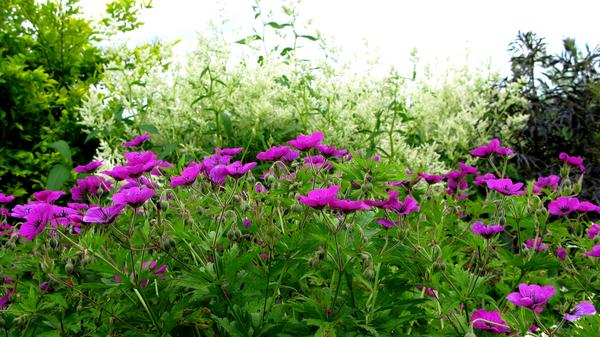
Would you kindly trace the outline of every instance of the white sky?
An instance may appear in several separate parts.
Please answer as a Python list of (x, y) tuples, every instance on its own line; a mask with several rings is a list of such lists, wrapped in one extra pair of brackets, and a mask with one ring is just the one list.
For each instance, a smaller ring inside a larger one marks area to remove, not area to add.
[[(478, 66), (489, 61), (494, 69), (507, 73), (509, 60), (508, 45), (516, 36), (517, 32), (531, 30), (546, 38), (552, 52), (560, 52), (563, 37), (573, 37), (581, 47), (588, 43), (592, 49), (600, 40), (600, 22), (597, 18), (600, 13), (600, 0), (504, 0), (500, 1), (480, 0), (371, 0), (367, 1), (349, 0), (303, 0), (299, 7), (300, 18), (312, 19), (311, 27), (318, 30), (341, 48), (343, 57), (361, 57), (367, 52), (370, 58), (375, 55), (379, 57), (379, 68), (387, 70), (391, 65), (405, 70), (409, 64), (411, 49), (416, 48), (422, 63), (440, 64), (447, 60), (455, 64), (467, 63)], [(145, 11), (141, 19), (146, 24), (128, 37), (132, 42), (149, 41), (157, 38), (169, 40), (181, 39), (177, 52), (178, 57), (193, 49), (196, 32), (208, 32), (212, 20), (232, 43), (252, 33), (253, 21), (252, 0), (152, 0), (153, 8)], [(93, 16), (101, 12), (107, 0), (82, 0), (82, 5), (86, 14)], [(266, 0), (264, 5), (277, 7), (280, 2), (273, 0)], [(229, 21), (224, 25), (218, 24), (223, 16)]]

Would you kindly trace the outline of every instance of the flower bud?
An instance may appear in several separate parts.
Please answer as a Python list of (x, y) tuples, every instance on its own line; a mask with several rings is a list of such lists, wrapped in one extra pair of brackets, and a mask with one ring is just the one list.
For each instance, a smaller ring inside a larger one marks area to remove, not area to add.
[(433, 270), (436, 271), (445, 271), (446, 269), (446, 265), (442, 260), (440, 256), (435, 263), (433, 265)]
[(309, 260), (309, 264), (312, 268), (316, 268), (318, 265), (320, 261), (320, 258), (316, 255), (314, 256), (312, 256)]
[(56, 237), (52, 237), (50, 240), (50, 246), (55, 249), (59, 246), (60, 242), (58, 238)]
[(249, 204), (246, 202), (241, 202), (240, 205), (240, 210), (243, 212), (245, 212), (249, 210), (250, 208)]
[(91, 259), (89, 255), (84, 255), (80, 262), (81, 266), (84, 267), (88, 266), (91, 261)]
[(71, 274), (74, 270), (74, 266), (71, 260), (69, 259), (65, 265), (65, 271), (67, 274)]
[(227, 233), (227, 238), (231, 241), (237, 241), (241, 238), (242, 234), (238, 227), (234, 225), (230, 229)]
[(375, 273), (373, 264), (369, 264), (363, 273), (363, 275), (366, 279), (371, 280), (373, 280), (375, 277)]
[(45, 256), (42, 258), (41, 267), (42, 271), (47, 274), (51, 273), (53, 272), (54, 264), (53, 260), (47, 256)]
[(506, 223), (506, 218), (504, 214), (501, 214), (498, 219), (498, 224), (504, 226)]
[(298, 203), (294, 203), (291, 207), (292, 212), (297, 213), (301, 213), (303, 211), (303, 207)]
[(157, 208), (161, 211), (165, 211), (169, 209), (170, 205), (168, 201), (166, 200), (161, 199), (157, 204)]
[(364, 183), (364, 184), (362, 188), (363, 191), (368, 193), (373, 191), (373, 187), (374, 187), (372, 183), (368, 182)]

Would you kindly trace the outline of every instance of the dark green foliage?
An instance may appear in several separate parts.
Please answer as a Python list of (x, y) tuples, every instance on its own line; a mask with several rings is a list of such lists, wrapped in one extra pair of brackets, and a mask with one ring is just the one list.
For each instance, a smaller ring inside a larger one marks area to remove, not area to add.
[(591, 50), (587, 47), (585, 51), (579, 50), (573, 39), (564, 39), (564, 50), (561, 54), (552, 55), (547, 52), (545, 40), (528, 31), (528, 33), (519, 33), (517, 39), (510, 45), (512, 70), (512, 75), (499, 85), (521, 80), (524, 81), (521, 94), (526, 98), (528, 103), (525, 107), (515, 106), (507, 110), (508, 114), (527, 113), (530, 118), (525, 128), (515, 135), (515, 139), (510, 140), (518, 154), (517, 161), (518, 168), (523, 175), (532, 177), (557, 172), (556, 159), (561, 151), (573, 155), (582, 156), (585, 161), (589, 177), (583, 194), (598, 200), (600, 193), (600, 152), (600, 48)]

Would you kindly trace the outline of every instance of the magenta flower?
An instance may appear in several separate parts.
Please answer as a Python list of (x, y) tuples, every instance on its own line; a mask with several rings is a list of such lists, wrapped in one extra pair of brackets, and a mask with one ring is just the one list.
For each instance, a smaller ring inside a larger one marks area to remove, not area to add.
[(227, 165), (230, 163), (232, 156), (228, 155), (226, 155), (212, 154), (212, 155), (205, 157), (204, 158), (201, 164), (202, 164), (202, 169), (205, 174), (208, 175), (213, 168), (219, 165)]
[(380, 202), (372, 200), (364, 200), (365, 203), (370, 206), (386, 209), (391, 210), (395, 209), (401, 206), (402, 203), (398, 200), (399, 192), (400, 191), (394, 191), (390, 190), (389, 192), (388, 190), (388, 199)]
[(115, 204), (129, 204), (134, 208), (138, 208), (155, 194), (154, 190), (147, 188), (132, 187), (132, 188), (127, 189), (113, 195), (112, 198)]
[(243, 226), (246, 228), (249, 228), (251, 224), (251, 220), (247, 219), (249, 218), (244, 218), (243, 222)]
[(580, 201), (580, 202), (576, 210), (579, 212), (600, 212), (600, 207), (588, 201)]
[(429, 184), (435, 184), (443, 180), (445, 178), (443, 177), (438, 175), (432, 174), (422, 173), (417, 174), (422, 178)]
[(561, 196), (556, 199), (551, 201), (548, 206), (548, 210), (550, 214), (561, 216), (559, 215), (566, 215), (577, 210), (579, 206), (580, 202), (577, 198)]
[(384, 218), (381, 218), (377, 220), (377, 223), (381, 225), (387, 229), (391, 228), (400, 223), (399, 221), (395, 222)]
[(225, 148), (223, 149), (219, 148), (215, 148), (215, 153), (216, 151), (219, 155), (223, 155), (232, 156), (238, 154), (244, 149), (240, 147), (238, 148)]
[(557, 257), (561, 260), (564, 260), (566, 258), (567, 254), (567, 250), (564, 248), (561, 247), (557, 249), (556, 252)]
[(0, 237), (1, 237), (5, 235), (8, 237), (12, 236), (13, 230), (14, 230), (14, 226), (11, 226), (10, 224), (2, 222), (0, 222)]
[(320, 145), (318, 145), (314, 147), (318, 152), (325, 156), (327, 156), (331, 157), (331, 156), (339, 158), (343, 156), (348, 153), (348, 150), (338, 149), (334, 146)]
[(414, 287), (421, 292), (424, 288), (425, 290), (425, 294), (430, 297), (435, 298), (439, 297), (437, 291), (432, 288), (428, 287), (424, 287), (420, 285), (418, 285)]
[(97, 195), (106, 192), (110, 191), (112, 188), (112, 182), (108, 181), (102, 177), (96, 176), (89, 176), (82, 179), (77, 179), (77, 186), (72, 188), (71, 191), (72, 199), (78, 201), (84, 199), (84, 194), (91, 195)]
[(478, 235), (484, 236), (484, 237), (488, 238), (504, 230), (505, 228), (504, 226), (500, 225), (486, 225), (482, 222), (481, 221), (477, 221), (471, 225), (471, 228), (472, 232)]
[(101, 173), (111, 177), (117, 181), (124, 180), (128, 179), (132, 173), (129, 167), (125, 166), (116, 166), (110, 170), (106, 170), (101, 172)]
[(533, 192), (536, 193), (540, 193), (541, 189), (549, 187), (553, 190), (556, 190), (560, 181), (560, 177), (556, 175), (549, 175), (551, 176), (543, 177), (538, 177), (537, 181), (538, 182), (534, 183), (534, 188)]
[(360, 200), (351, 200), (333, 199), (329, 204), (330, 208), (339, 210), (343, 212), (350, 212), (360, 210), (366, 210), (370, 208), (371, 207), (366, 204)]
[(587, 232), (588, 238), (593, 240), (600, 232), (600, 225), (599, 225), (595, 223), (591, 223), (593, 224), (589, 227)]
[(320, 144), (324, 137), (323, 132), (315, 132), (310, 135), (300, 135), (294, 140), (288, 141), (288, 144), (294, 147), (299, 150), (305, 150), (313, 148)]
[(155, 164), (151, 171), (150, 170), (150, 174), (155, 175), (161, 175), (165, 174), (165, 168), (173, 169), (173, 164), (166, 161), (161, 160), (157, 160), (153, 163)]
[(133, 151), (134, 152), (127, 152), (122, 155), (127, 159), (126, 166), (147, 165), (146, 164), (152, 163), (158, 159), (158, 155), (150, 151), (137, 152)]
[(15, 198), (15, 197), (10, 195), (6, 195), (2, 193), (0, 193), (0, 204), (4, 204), (12, 202)]
[(536, 238), (538, 239), (530, 239), (525, 241), (525, 245), (528, 249), (538, 251), (547, 250), (549, 247), (546, 245), (544, 245), (541, 238)]
[(591, 251), (587, 251), (583, 253), (591, 257), (595, 257), (600, 258), (600, 245), (594, 245)]
[(575, 156), (571, 156), (563, 152), (562, 151), (559, 155), (559, 159), (566, 163), (566, 164), (577, 167), (581, 172), (585, 172), (585, 167), (583, 164), (583, 158), (581, 157)]
[(239, 178), (243, 175), (248, 172), (258, 164), (256, 162), (252, 162), (244, 164), (243, 165), (240, 161), (236, 161), (236, 162), (230, 164), (226, 166), (226, 170), (227, 174), (228, 175), (235, 179)]
[(268, 189), (263, 185), (259, 183), (255, 185), (255, 191), (258, 193), (268, 193)]
[(62, 191), (42, 190), (44, 191), (37, 192), (33, 194), (34, 198), (41, 202), (50, 203), (52, 203), (57, 200), (62, 196), (66, 194), (66, 192)]
[(87, 210), (83, 218), (83, 222), (90, 223), (110, 223), (122, 212), (126, 205), (124, 204), (118, 204), (105, 207), (92, 207)]
[(153, 189), (159, 186), (157, 182), (153, 182), (146, 178), (146, 177), (143, 176), (136, 179), (129, 178), (125, 180), (128, 182), (119, 188), (119, 192), (133, 187), (144, 187), (152, 189)]
[(403, 215), (407, 215), (413, 212), (419, 211), (421, 207), (417, 204), (416, 200), (410, 197), (406, 197), (405, 201), (404, 202), (400, 202), (400, 206), (394, 209), (394, 210), (397, 214), (401, 216)]
[(171, 181), (170, 186), (172, 187), (185, 185), (189, 185), (193, 184), (198, 176), (201, 172), (203, 167), (201, 163), (192, 162), (183, 170), (180, 176), (171, 177)]
[(473, 327), (481, 330), (485, 330), (491, 333), (496, 334), (506, 334), (510, 333), (509, 326), (501, 317), (499, 311), (491, 311), (489, 312), (484, 309), (478, 309), (472, 313), (471, 320)]
[(126, 147), (134, 147), (139, 146), (146, 141), (150, 139), (150, 135), (147, 133), (142, 134), (144, 135), (137, 136), (132, 140), (124, 143), (123, 146)]
[(584, 301), (576, 305), (570, 313), (564, 315), (564, 319), (571, 322), (575, 321), (579, 319), (583, 316), (591, 315), (595, 315), (596, 314), (596, 310), (594, 306), (591, 302)]
[(18, 234), (21, 237), (25, 237), (25, 240), (28, 241), (33, 239), (43, 231), (54, 215), (54, 206), (48, 203), (41, 202), (36, 204), (33, 204), (25, 218), (27, 220), (20, 226)]
[(299, 153), (292, 149), (287, 146), (274, 146), (266, 151), (259, 153), (256, 157), (257, 159), (265, 161), (293, 161), (299, 157)]
[(327, 162), (327, 161), (324, 156), (318, 155), (313, 156), (304, 157), (303, 159), (306, 167), (315, 167), (319, 168), (323, 167), (327, 170), (331, 169), (333, 167), (331, 163)]
[[(14, 288), (10, 287), (6, 287), (6, 293), (2, 296), (0, 298), (0, 310), (4, 309), (10, 301), (10, 297), (13, 292), (14, 292)], [(7, 285), (9, 285), (13, 283), (12, 279), (9, 277), (5, 277), (4, 280), (0, 280), (0, 282), (3, 281), (1, 284), (3, 283)]]
[(504, 155), (508, 156), (513, 154), (512, 150), (505, 147), (500, 146), (500, 140), (494, 138), (491, 142), (484, 146), (481, 146), (469, 152), (472, 155), (478, 157), (486, 157), (493, 154)]
[(95, 170), (103, 164), (103, 161), (93, 161), (89, 163), (84, 165), (80, 165), (76, 167), (75, 166), (74, 172), (79, 173), (87, 173), (95, 171)]
[(298, 196), (298, 201), (312, 208), (321, 209), (326, 206), (334, 200), (340, 188), (338, 185), (333, 185), (325, 189), (320, 189), (309, 191), (307, 196)]
[(491, 189), (501, 193), (505, 195), (521, 195), (525, 192), (521, 189), (525, 183), (518, 182), (520, 183), (513, 183), (511, 179), (507, 178), (501, 179), (491, 179), (486, 181), (487, 187)]
[(556, 289), (552, 286), (528, 285), (523, 283), (519, 285), (519, 291), (509, 294), (506, 299), (517, 306), (520, 306), (528, 308), (538, 313), (542, 311), (543, 307), (552, 296), (556, 293)]
[(486, 173), (486, 174), (478, 176), (473, 180), (473, 184), (479, 186), (486, 185), (487, 187), (487, 181), (491, 180), (495, 180), (497, 179), (495, 175), (492, 173)]

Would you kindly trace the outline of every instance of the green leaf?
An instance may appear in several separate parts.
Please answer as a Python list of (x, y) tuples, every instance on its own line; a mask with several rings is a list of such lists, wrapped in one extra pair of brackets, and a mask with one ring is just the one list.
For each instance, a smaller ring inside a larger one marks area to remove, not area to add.
[(65, 165), (59, 164), (53, 167), (48, 176), (46, 188), (52, 190), (60, 190), (62, 187), (68, 180), (70, 176), (70, 171)]
[(233, 137), (233, 129), (231, 120), (228, 114), (224, 112), (221, 112), (220, 115), (226, 135), (227, 135), (228, 139), (232, 139)]
[(72, 159), (70, 147), (69, 147), (68, 143), (63, 140), (60, 140), (50, 144), (51, 147), (61, 154), (64, 159), (68, 162), (71, 162)]
[(254, 41), (261, 40), (263, 39), (259, 36), (260, 35), (254, 34), (242, 39), (235, 42), (235, 43), (240, 44), (246, 45)]
[(153, 125), (149, 124), (145, 124), (140, 126), (140, 128), (144, 131), (149, 132), (147, 133), (159, 134), (159, 130)]
[(317, 41), (318, 39), (319, 38), (309, 35), (299, 35), (298, 37), (304, 38), (312, 41)]
[(293, 26), (289, 23), (285, 23), (281, 24), (276, 22), (269, 22), (265, 24), (270, 26), (276, 29), (281, 29), (289, 26)]

